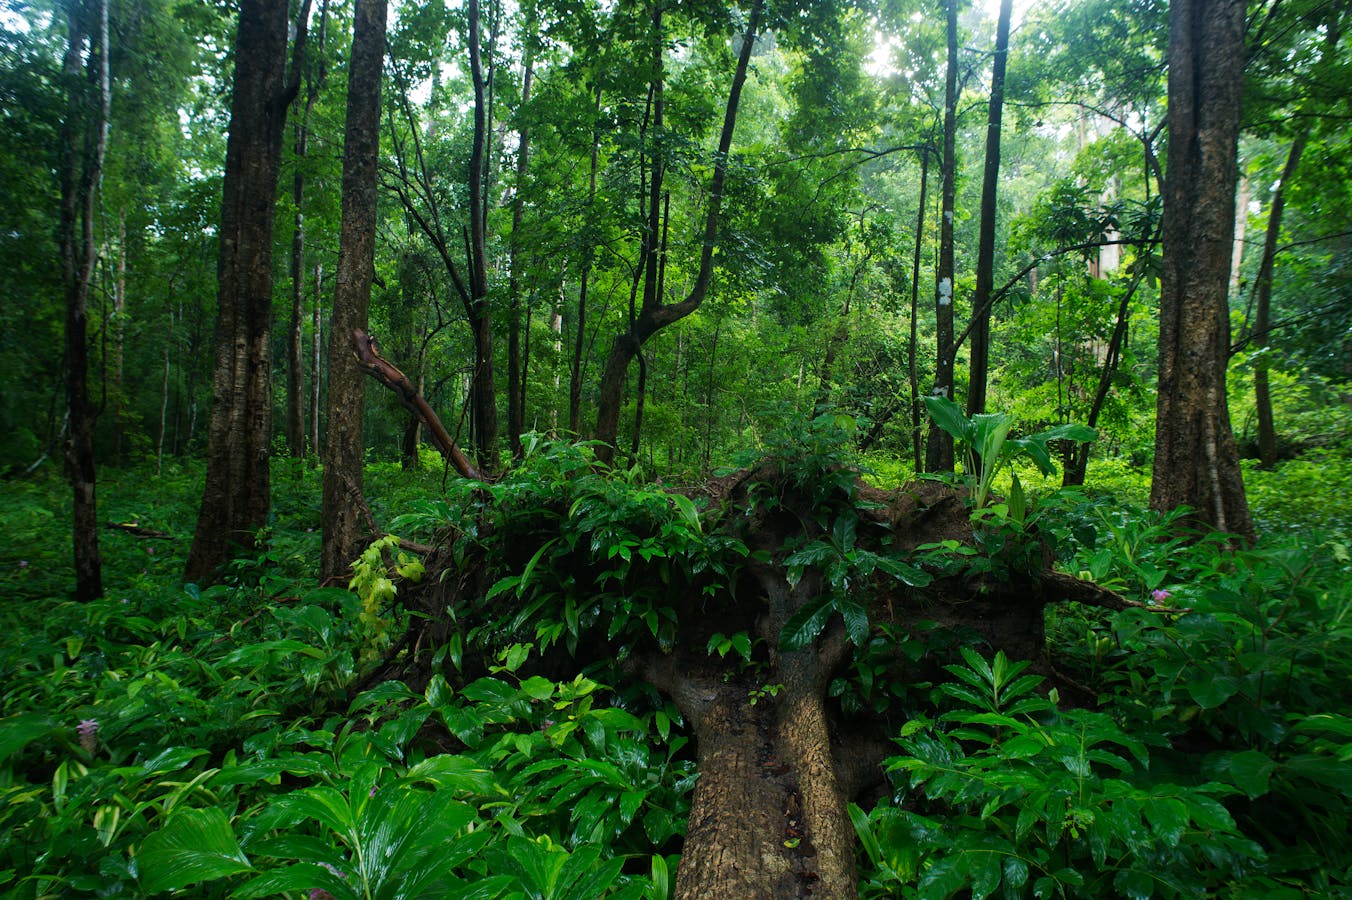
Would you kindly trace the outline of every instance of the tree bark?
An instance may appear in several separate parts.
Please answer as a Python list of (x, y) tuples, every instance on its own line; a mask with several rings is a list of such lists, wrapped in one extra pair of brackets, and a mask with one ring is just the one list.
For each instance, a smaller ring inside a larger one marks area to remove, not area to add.
[(533, 3), (527, 13), (521, 103), (523, 122), (518, 131), (518, 150), (512, 214), (512, 227), (510, 247), (508, 364), (508, 441), (512, 459), (519, 459), (522, 453), (521, 436), (524, 429), (525, 411), (524, 363), (522, 357), (521, 323), (522, 313), (521, 295), (522, 239), (521, 230), (524, 222), (525, 188), (529, 168), (530, 130), (528, 122), (530, 98), (534, 75), (535, 14)]
[[(585, 369), (584, 362), (586, 346), (585, 332), (589, 282), (594, 252), (589, 236), (588, 245), (584, 247), (579, 283), (575, 339), (571, 362), (569, 392), (569, 430), (574, 434), (581, 434), (581, 403), (582, 385)], [(599, 118), (601, 114), (602, 88), (599, 79), (595, 91), (596, 96), (592, 137), (587, 208), (589, 219), (595, 203), (599, 162), (600, 138)]]
[[(622, 403), (624, 378), (630, 362), (649, 338), (658, 331), (694, 312), (702, 304), (712, 280), (713, 251), (717, 238), (723, 190), (740, 97), (760, 23), (762, 0), (753, 0), (741, 49), (730, 89), (710, 186), (709, 206), (706, 215), (699, 269), (693, 286), (684, 300), (673, 304), (665, 304), (654, 289), (651, 296), (645, 291), (645, 304), (625, 333), (615, 337), (601, 380), (595, 437), (599, 442), (597, 458), (607, 463), (613, 461)], [(651, 240), (657, 240), (656, 231), (650, 226)]]
[(271, 382), (272, 242), (276, 195), (287, 105), (285, 74), (289, 22), (286, 5), (255, 0), (241, 0), (236, 46), (235, 80), (225, 172), (218, 270), (218, 308), (213, 375), (213, 401), (209, 425), (206, 480), (193, 543), (187, 562), (186, 577), (201, 581), (214, 580), (234, 544), (251, 547), (257, 531), (266, 524), (270, 503)]
[(317, 74), (306, 73), (306, 94), (302, 115), (295, 125), (294, 148), (296, 167), (293, 177), (292, 194), (295, 208), (290, 262), (291, 300), (287, 347), (286, 438), (290, 456), (297, 458), (305, 457), (306, 449), (305, 395), (304, 386), (304, 301), (306, 276), (304, 214), (305, 182), (304, 161), (308, 153), (310, 120), (325, 73), (323, 55), (327, 31), (328, 1), (324, 0), (320, 14), (318, 53), (321, 68)]
[(475, 446), (480, 468), (490, 472), (497, 468), (498, 425), (491, 320), (488, 300), (485, 190), (486, 186), (487, 101), (480, 46), (480, 0), (469, 0), (469, 29), (468, 40), (471, 75), (474, 93), (474, 128), (469, 170), (469, 254), (470, 296), (466, 303), (475, 349), (475, 357), (471, 393)]
[(988, 374), (990, 327), (990, 296), (993, 289), (995, 232), (1002, 123), (1002, 115), (1012, 0), (1002, 0), (999, 11), (988, 117), (986, 148), (973, 305), (973, 326), (971, 330), (969, 388), (967, 410), (969, 416), (985, 412)]
[(1259, 348), (1254, 361), (1254, 386), (1258, 433), (1258, 446), (1261, 468), (1271, 469), (1277, 461), (1278, 449), (1269, 383), (1271, 332), (1270, 312), (1274, 263), (1285, 205), (1285, 190), (1294, 176), (1310, 134), (1306, 128), (1298, 134), (1291, 147), (1279, 182), (1274, 191), (1265, 236), (1263, 255), (1255, 287), (1255, 310), (1253, 332)]
[(921, 167), (920, 186), (911, 276), (910, 327), (908, 359), (908, 377), (910, 393), (911, 448), (915, 472), (922, 472), (924, 448), (922, 438), (923, 407), (919, 396), (918, 353), (918, 319), (919, 273), (924, 231), (929, 169), (930, 147), (926, 146), (921, 151)]
[[(947, 28), (947, 62), (944, 122), (944, 148), (942, 168), (942, 204), (938, 269), (936, 279), (936, 373), (932, 394), (952, 398), (954, 394), (955, 354), (953, 305), (955, 300), (954, 228), (955, 204), (957, 71), (958, 57), (957, 0), (945, 0)], [(954, 463), (953, 437), (931, 423), (926, 450), (925, 470), (932, 473), (952, 472)]]
[[(95, 219), (107, 140), (110, 98), (108, 10), (106, 0), (90, 0), (72, 4), (68, 11), (69, 39), (62, 69), (68, 93), (66, 117), (62, 124), (60, 243), (65, 300), (66, 390), (70, 426), (65, 449), (66, 467), (73, 493), (72, 529), (77, 601), (87, 602), (103, 595), (97, 516), (96, 471), (93, 442), (93, 410), (88, 391), (87, 311), (96, 260)], [(87, 42), (89, 49), (88, 62), (81, 60)]]
[(1163, 249), (1157, 423), (1151, 506), (1161, 511), (1189, 505), (1199, 521), (1215, 529), (1251, 538), (1253, 533), (1228, 410), (1226, 378), (1229, 344), (1227, 289), (1234, 231), (1237, 142), (1243, 82), (1245, 6), (1240, 0), (1175, 0), (1170, 7), (1168, 155), (1162, 238)]
[(345, 578), (362, 544), (360, 512), (348, 494), (362, 485), (364, 387), (361, 370), (350, 346), (354, 331), (366, 328), (373, 277), (381, 84), (386, 40), (387, 0), (358, 0), (355, 9), (345, 134), (340, 241), (328, 357), (327, 433), (324, 448), (322, 574), (325, 579)]

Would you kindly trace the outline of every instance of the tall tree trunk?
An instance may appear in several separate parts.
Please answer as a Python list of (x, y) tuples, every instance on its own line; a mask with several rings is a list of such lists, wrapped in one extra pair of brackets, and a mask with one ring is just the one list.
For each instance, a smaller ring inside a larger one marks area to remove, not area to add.
[(362, 488), (364, 383), (362, 372), (351, 350), (354, 330), (366, 330), (374, 270), (381, 79), (385, 52), (387, 0), (357, 0), (354, 12), (354, 30), (350, 65), (345, 133), (340, 241), (328, 354), (329, 380), (326, 441), (324, 445), (322, 574), (325, 579), (345, 578), (362, 545), (359, 509), (351, 493)]
[(320, 13), (317, 55), (320, 67), (318, 73), (305, 73), (306, 93), (302, 115), (295, 125), (294, 150), (296, 168), (293, 177), (294, 226), (290, 258), (291, 300), (287, 347), (286, 438), (289, 454), (298, 459), (306, 454), (306, 433), (304, 385), (304, 306), (306, 271), (304, 218), (305, 172), (304, 161), (308, 153), (309, 123), (325, 73), (323, 53), (327, 30), (328, 0), (324, 0)]
[(910, 323), (908, 362), (908, 377), (910, 390), (911, 434), (912, 441), (911, 446), (915, 473), (923, 470), (923, 450), (922, 434), (923, 408), (919, 397), (918, 352), (918, 313), (919, 277), (925, 218), (929, 169), (930, 147), (926, 145), (921, 151), (921, 169), (920, 188), (911, 278)]
[[(570, 372), (569, 399), (569, 430), (574, 434), (581, 434), (581, 397), (584, 368), (586, 317), (589, 281), (594, 251), (590, 241), (583, 251), (583, 258), (579, 281), (579, 290), (576, 321), (576, 332)], [(596, 97), (593, 124), (587, 209), (590, 216), (595, 203), (597, 183), (600, 142), (599, 118), (601, 113), (602, 87), (598, 77), (595, 93)]]
[(323, 269), (322, 262), (316, 262), (314, 270), (314, 296), (311, 326), (312, 330), (311, 345), (311, 411), (309, 427), (310, 435), (310, 445), (317, 455), (320, 445), (322, 347)]
[[(286, 4), (244, 0), (240, 6), (234, 86), (226, 162), (218, 270), (218, 309), (213, 376), (213, 400), (208, 437), (207, 470), (200, 511), (185, 576), (198, 581), (213, 580), (228, 558), (232, 544), (251, 546), (256, 532), (266, 524), (270, 504), (271, 376), (272, 268), (272, 238), (286, 111), (298, 85), (286, 83), (286, 54), (289, 23)], [(297, 55), (302, 50), (309, 3), (304, 3), (297, 35)]]
[(512, 227), (510, 248), (508, 366), (508, 432), (509, 448), (513, 459), (519, 459), (522, 453), (521, 436), (524, 429), (525, 392), (521, 343), (521, 303), (522, 229), (524, 218), (525, 188), (529, 167), (530, 130), (528, 124), (530, 96), (534, 77), (535, 10), (533, 4), (528, 8), (523, 65), (524, 70), (521, 99), (523, 121), (518, 133), (518, 150), (512, 216)]
[[(956, 138), (957, 66), (958, 61), (957, 0), (945, 0), (947, 28), (947, 63), (944, 122), (944, 154), (942, 168), (942, 202), (939, 255), (936, 283), (936, 372), (932, 394), (953, 398), (955, 363), (954, 320), (955, 281), (954, 244)], [(925, 467), (928, 473), (952, 472), (954, 461), (953, 439), (947, 432), (931, 424), (927, 445)]]
[(113, 431), (113, 457), (115, 464), (122, 465), (126, 421), (125, 402), (125, 354), (127, 282), (126, 217), (125, 210), (120, 210), (118, 216), (118, 227), (114, 281), (112, 291), (113, 310), (111, 322), (112, 342), (110, 353), (109, 400)]
[(969, 389), (967, 411), (969, 416), (985, 412), (988, 375), (990, 328), (990, 297), (993, 290), (995, 233), (1003, 103), (1012, 0), (1002, 0), (999, 11), (989, 107), (975, 283), (973, 299), (973, 325), (971, 329)]
[(469, 239), (470, 294), (467, 311), (474, 340), (475, 362), (472, 384), (473, 431), (480, 470), (492, 472), (497, 467), (498, 428), (492, 342), (491, 316), (488, 303), (485, 188), (486, 184), (487, 106), (487, 97), (480, 50), (480, 0), (470, 0), (468, 38), (471, 74), (475, 99), (473, 143), (469, 165), (470, 234)]
[[(66, 118), (62, 125), (60, 243), (66, 309), (65, 326), (66, 380), (69, 429), (65, 450), (67, 471), (73, 493), (72, 528), (77, 600), (85, 603), (103, 594), (97, 515), (96, 476), (93, 442), (93, 410), (88, 391), (87, 311), (96, 260), (95, 217), (106, 148), (110, 101), (108, 8), (105, 0), (88, 0), (71, 4), (68, 13), (69, 38), (63, 66), (68, 94)], [(82, 62), (87, 42), (89, 48), (87, 62)]]
[(1161, 283), (1157, 422), (1151, 505), (1160, 511), (1188, 505), (1200, 521), (1219, 530), (1252, 538), (1253, 532), (1228, 411), (1226, 376), (1229, 347), (1227, 289), (1234, 231), (1237, 142), (1243, 81), (1245, 5), (1241, 0), (1173, 0), (1170, 6), (1168, 146)]
[(711, 283), (714, 246), (718, 235), (723, 190), (740, 97), (760, 23), (762, 0), (753, 0), (747, 26), (730, 90), (710, 187), (709, 205), (706, 215), (699, 269), (693, 286), (685, 299), (677, 304), (666, 304), (655, 291), (650, 304), (645, 291), (645, 304), (626, 332), (615, 337), (601, 381), (595, 436), (600, 443), (597, 450), (598, 459), (609, 463), (613, 458), (618, 430), (624, 380), (629, 363), (649, 338), (659, 330), (693, 313), (702, 303)]
[(1285, 203), (1285, 190), (1294, 176), (1308, 139), (1308, 127), (1299, 133), (1290, 148), (1280, 181), (1274, 191), (1265, 236), (1263, 255), (1255, 287), (1255, 311), (1253, 333), (1258, 345), (1258, 351), (1254, 361), (1254, 385), (1258, 430), (1258, 444), (1260, 461), (1263, 468), (1272, 468), (1276, 463), (1278, 450), (1269, 384), (1271, 332), (1270, 312), (1274, 263)]

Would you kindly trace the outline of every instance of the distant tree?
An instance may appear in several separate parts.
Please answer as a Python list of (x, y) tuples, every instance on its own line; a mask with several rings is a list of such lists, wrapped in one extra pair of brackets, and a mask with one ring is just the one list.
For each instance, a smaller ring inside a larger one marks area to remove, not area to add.
[(1200, 521), (1219, 530), (1251, 537), (1253, 532), (1228, 411), (1226, 372), (1230, 342), (1227, 294), (1234, 231), (1237, 146), (1243, 88), (1245, 5), (1241, 0), (1176, 0), (1170, 5), (1168, 143), (1163, 217), (1157, 422), (1151, 505), (1161, 511), (1189, 505)]
[(107, 0), (85, 0), (68, 6), (69, 39), (63, 67), (69, 101), (62, 129), (60, 244), (66, 304), (66, 368), (69, 427), (66, 451), (67, 469), (73, 491), (73, 535), (77, 601), (92, 601), (103, 594), (98, 532), (93, 426), (94, 413), (88, 389), (88, 341), (87, 312), (97, 254), (95, 239), (98, 194), (104, 165), (110, 104), (109, 32)]
[[(933, 394), (952, 399), (954, 392), (955, 361), (954, 320), (955, 283), (954, 240), (956, 153), (956, 120), (958, 45), (957, 0), (945, 0), (947, 47), (947, 65), (945, 87), (941, 189), (941, 209), (939, 259), (935, 291), (937, 357)], [(927, 472), (951, 472), (954, 464), (953, 438), (932, 423), (926, 448), (925, 468)]]
[(344, 149), (340, 243), (329, 348), (328, 428), (324, 447), (322, 572), (325, 578), (343, 577), (360, 551), (362, 525), (353, 493), (360, 491), (362, 481), (364, 382), (352, 350), (354, 329), (366, 330), (374, 266), (374, 240), (376, 230), (381, 79), (385, 54), (387, 0), (358, 0), (354, 10), (354, 30), (350, 63)]
[(990, 94), (980, 218), (975, 290), (973, 297), (973, 323), (970, 333), (970, 373), (967, 412), (971, 415), (985, 412), (990, 340), (991, 297), (994, 287), (994, 259), (996, 204), (999, 170), (1005, 77), (1008, 52), (1012, 0), (1002, 0), (999, 11)]
[[(258, 529), (266, 524), (270, 503), (271, 382), (272, 266), (273, 225), (286, 113), (299, 82), (287, 83), (286, 70), (289, 22), (287, 5), (259, 0), (241, 0), (235, 48), (235, 73), (219, 233), (218, 296), (212, 407), (208, 438), (206, 479), (193, 544), (187, 561), (186, 576), (196, 580), (211, 580), (227, 560), (232, 543), (250, 546)], [(306, 0), (301, 13), (296, 46), (302, 47), (309, 4)]]
[[(645, 236), (648, 252), (640, 254), (644, 281), (642, 305), (624, 332), (614, 339), (601, 380), (599, 402), (594, 436), (599, 441), (598, 458), (609, 463), (613, 458), (618, 433), (624, 381), (629, 364), (651, 337), (662, 329), (690, 315), (702, 304), (713, 278), (713, 251), (717, 238), (729, 157), (741, 93), (760, 23), (762, 0), (753, 0), (740, 52), (726, 104), (723, 125), (710, 181), (709, 198), (705, 216), (698, 272), (685, 299), (675, 303), (666, 303), (658, 287), (661, 256), (656, 249), (656, 241), (660, 240), (661, 164), (659, 160), (648, 183), (649, 193), (647, 210), (649, 223)], [(655, 127), (661, 131), (661, 88), (663, 76), (662, 57), (667, 43), (661, 37), (661, 6), (658, 2), (653, 17), (655, 35), (652, 91)]]

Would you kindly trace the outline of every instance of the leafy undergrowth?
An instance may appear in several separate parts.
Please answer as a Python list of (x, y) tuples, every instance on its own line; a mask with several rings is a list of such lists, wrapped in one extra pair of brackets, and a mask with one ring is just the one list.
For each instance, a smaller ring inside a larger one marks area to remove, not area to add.
[[(105, 531), (108, 598), (83, 607), (66, 601), (65, 489), (57, 478), (8, 485), (0, 570), (10, 624), (0, 643), (0, 892), (8, 896), (379, 897), (660, 897), (668, 895), (694, 776), (678, 715), (583, 676), (554, 681), (523, 669), (529, 647), (505, 645), (478, 678), (458, 676), (460, 647), (440, 654), (443, 671), (417, 692), (394, 680), (367, 686), (362, 679), (407, 622), (392, 613), (394, 589), (377, 552), (368, 555), (359, 592), (313, 587), (318, 544), (317, 475), (298, 464), (275, 464), (275, 519), (256, 554), (236, 562), (224, 585), (200, 591), (179, 578), (200, 488), (200, 471), (104, 473), (102, 517), (169, 533), (171, 541)], [(1043, 496), (1036, 519), (1063, 568), (1145, 604), (1121, 614), (1055, 606), (1047, 627), (1057, 671), (1099, 698), (1095, 709), (1072, 709), (1021, 663), (971, 645), (932, 683), (884, 685), (888, 635), (878, 628), (850, 672), (875, 697), (911, 710), (888, 764), (889, 790), (870, 808), (854, 807), (864, 895), (916, 897), (1328, 897), (1352, 891), (1352, 710), (1345, 687), (1352, 678), (1352, 561), (1337, 521), (1300, 519), (1300, 531), (1271, 534), (1255, 550), (1228, 551), (1218, 537), (1183, 540), (1176, 520), (1096, 495), (1092, 490)], [(367, 487), (377, 519), (389, 523), (441, 489), (441, 473), (372, 466)], [(1280, 469), (1251, 481), (1257, 513), (1273, 521), (1300, 498), (1335, 515), (1307, 469)], [(606, 523), (647, 507), (655, 491), (620, 480), (597, 486)], [(519, 505), (551, 495), (524, 481), (496, 489)], [(677, 525), (696, 514), (687, 504), (675, 510)], [(415, 561), (391, 558), (414, 578)]]

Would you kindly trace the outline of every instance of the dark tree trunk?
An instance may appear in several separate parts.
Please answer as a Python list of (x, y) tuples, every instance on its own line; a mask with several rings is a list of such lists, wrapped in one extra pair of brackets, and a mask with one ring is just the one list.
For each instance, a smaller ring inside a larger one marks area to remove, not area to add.
[(470, 0), (468, 45), (475, 102), (473, 142), (469, 164), (469, 296), (467, 310), (474, 342), (475, 356), (471, 395), (475, 447), (480, 469), (491, 472), (497, 468), (498, 422), (495, 387), (491, 317), (488, 300), (486, 226), (484, 193), (487, 182), (486, 159), (487, 131), (487, 98), (480, 49), (480, 0)]
[(985, 412), (988, 374), (990, 327), (990, 298), (993, 290), (995, 233), (1004, 90), (1012, 0), (1002, 0), (999, 11), (989, 107), (974, 294), (973, 299), (973, 324), (970, 331), (970, 370), (967, 412), (969, 416)]
[[(944, 122), (944, 145), (942, 169), (942, 203), (938, 270), (936, 278), (936, 372), (932, 394), (952, 398), (954, 394), (955, 351), (953, 306), (955, 301), (954, 227), (955, 205), (957, 73), (958, 54), (957, 25), (957, 0), (945, 0), (947, 27), (947, 62)], [(954, 463), (953, 439), (947, 432), (931, 424), (926, 451), (925, 470), (932, 473), (952, 472)]]
[(304, 161), (308, 153), (309, 123), (324, 75), (323, 54), (327, 28), (328, 1), (321, 7), (317, 55), (322, 66), (318, 74), (306, 74), (306, 96), (302, 114), (295, 126), (294, 149), (296, 168), (293, 177), (294, 226), (290, 258), (291, 300), (287, 347), (286, 438), (289, 454), (298, 459), (306, 454), (306, 437), (304, 371), (304, 331), (305, 313), (304, 306), (306, 271), (305, 260), (304, 206), (305, 188)]
[(286, 4), (244, 0), (240, 7), (234, 84), (225, 173), (218, 269), (218, 309), (213, 376), (213, 400), (208, 437), (206, 481), (193, 544), (187, 562), (186, 577), (201, 581), (213, 580), (228, 558), (232, 544), (251, 546), (256, 532), (266, 524), (270, 503), (271, 378), (272, 238), (286, 111), (290, 101), (285, 75), (289, 23)]
[(921, 151), (921, 167), (920, 190), (911, 276), (910, 327), (908, 359), (908, 377), (910, 392), (911, 447), (915, 472), (923, 471), (923, 454), (922, 427), (924, 412), (919, 396), (918, 351), (918, 304), (921, 256), (923, 241), (929, 169), (930, 148), (926, 146)]
[(1245, 6), (1240, 0), (1174, 0), (1170, 7), (1168, 148), (1164, 213), (1157, 423), (1151, 506), (1164, 511), (1187, 504), (1200, 522), (1219, 530), (1252, 538), (1253, 532), (1228, 411), (1226, 375), (1229, 347), (1227, 288), (1234, 228), (1237, 142), (1243, 81)]
[[(574, 434), (581, 434), (581, 395), (585, 369), (584, 362), (586, 347), (585, 335), (588, 291), (594, 248), (588, 244), (583, 251), (584, 256), (580, 275), (574, 347), (571, 361), (569, 395), (569, 430)], [(590, 213), (594, 206), (596, 197), (600, 141), (599, 117), (601, 113), (602, 89), (598, 79), (596, 94), (591, 152), (587, 209)]]
[(324, 446), (322, 575), (327, 579), (345, 577), (362, 546), (362, 533), (358, 505), (350, 495), (362, 485), (364, 382), (351, 348), (354, 330), (366, 329), (373, 276), (381, 84), (386, 38), (387, 0), (358, 0), (355, 9), (345, 134), (340, 243), (328, 354), (329, 384), (327, 407), (327, 432)]
[(1265, 237), (1263, 255), (1255, 287), (1255, 309), (1253, 334), (1258, 346), (1257, 356), (1254, 360), (1254, 385), (1258, 432), (1258, 447), (1261, 467), (1271, 469), (1277, 461), (1278, 450), (1269, 383), (1271, 332), (1270, 312), (1274, 262), (1285, 204), (1285, 191), (1298, 166), (1308, 138), (1308, 129), (1301, 131), (1291, 146), (1280, 181), (1274, 191)]
[(311, 361), (311, 412), (309, 426), (311, 448), (317, 455), (320, 445), (322, 348), (323, 320), (323, 268), (322, 263), (316, 263), (314, 273), (314, 299), (312, 312)]
[[(67, 471), (73, 491), (72, 522), (76, 601), (87, 602), (103, 595), (97, 516), (96, 473), (93, 442), (93, 410), (88, 391), (87, 311), (96, 260), (95, 219), (106, 146), (110, 101), (108, 10), (106, 0), (73, 3), (68, 11), (69, 39), (63, 67), (68, 95), (66, 118), (62, 125), (60, 237), (66, 312), (65, 321), (66, 381), (69, 429), (65, 450)], [(81, 63), (88, 43), (88, 61)]]
[[(694, 312), (702, 303), (711, 283), (713, 263), (713, 249), (717, 238), (723, 190), (740, 97), (759, 27), (762, 5), (761, 0), (754, 0), (729, 94), (710, 186), (709, 206), (706, 215), (699, 269), (694, 284), (686, 298), (679, 303), (667, 304), (653, 290), (651, 301), (645, 289), (645, 304), (626, 332), (615, 338), (602, 376), (595, 434), (600, 444), (597, 450), (598, 459), (609, 463), (613, 458), (618, 432), (625, 374), (631, 361), (648, 339), (658, 331)], [(651, 239), (656, 240), (656, 231), (650, 226)], [(649, 269), (655, 272), (655, 260)]]
[[(522, 234), (525, 198), (524, 193), (529, 166), (530, 128), (524, 120), (518, 132), (518, 151), (512, 215), (511, 251), (509, 287), (508, 388), (508, 441), (512, 459), (519, 459), (522, 453), (521, 435), (524, 430), (525, 412), (524, 361), (522, 357), (522, 309), (521, 298)], [(527, 13), (527, 28), (523, 64), (524, 70), (521, 100), (522, 113), (528, 110), (534, 74), (533, 64), (534, 36), (534, 6)]]

